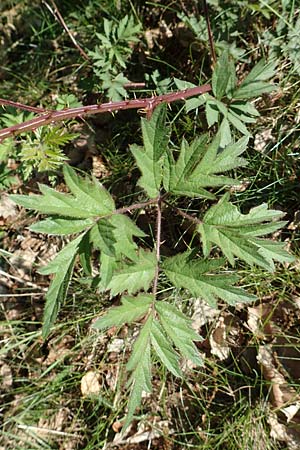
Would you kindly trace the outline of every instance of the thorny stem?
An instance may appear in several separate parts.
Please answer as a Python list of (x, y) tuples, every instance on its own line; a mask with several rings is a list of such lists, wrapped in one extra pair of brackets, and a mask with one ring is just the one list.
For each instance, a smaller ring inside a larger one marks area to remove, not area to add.
[(161, 230), (162, 210), (161, 212), (162, 198), (160, 193), (157, 200), (157, 209), (156, 230), (156, 263), (155, 274), (153, 284), (153, 288), (152, 292), (154, 297), (156, 296), (157, 292), (158, 283), (159, 271), (160, 256), (161, 236)]
[(205, 0), (203, 0), (204, 10), (204, 12), (206, 20), (208, 34), (210, 47), (211, 53), (212, 64), (214, 67), (217, 61), (215, 49), (214, 41), (211, 28), (209, 15), (207, 1)]
[[(208, 84), (199, 87), (189, 88), (184, 90), (161, 95), (155, 97), (127, 100), (97, 104), (73, 108), (64, 109), (59, 111), (42, 111), (40, 116), (16, 125), (0, 130), (0, 143), (6, 138), (28, 131), (33, 130), (41, 126), (88, 115), (130, 109), (144, 109), (147, 114), (147, 118), (150, 118), (153, 111), (158, 105), (165, 102), (170, 103), (174, 101), (183, 100), (190, 97), (203, 94), (211, 90), (211, 86)], [(2, 103), (8, 102), (0, 99)]]

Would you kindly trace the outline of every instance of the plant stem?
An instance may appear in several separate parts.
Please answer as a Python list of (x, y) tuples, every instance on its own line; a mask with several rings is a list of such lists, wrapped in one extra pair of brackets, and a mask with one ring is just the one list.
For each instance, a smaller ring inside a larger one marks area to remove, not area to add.
[(193, 222), (194, 223), (198, 225), (203, 223), (202, 222), (200, 219), (199, 219), (191, 215), (186, 213), (180, 209), (174, 206), (168, 202), (164, 200), (163, 199), (163, 203), (164, 203), (171, 208), (179, 215), (180, 215), (188, 220)]
[[(127, 207), (123, 207), (115, 210), (112, 214), (121, 214), (138, 209), (141, 209), (151, 205), (151, 204), (155, 204), (158, 202), (158, 198), (154, 198), (156, 199), (152, 199), (146, 202), (137, 203), (129, 206)], [(105, 217), (107, 217), (106, 215)]]
[(158, 283), (159, 271), (160, 257), (161, 235), (161, 226), (162, 214), (161, 209), (162, 201), (161, 194), (159, 194), (159, 196), (157, 200), (157, 210), (156, 231), (156, 263), (155, 274), (153, 284), (153, 288), (152, 292), (154, 297), (156, 296), (157, 292)]
[(53, 15), (55, 18), (62, 26), (70, 38), (75, 47), (76, 47), (82, 56), (86, 61), (90, 61), (90, 59), (88, 55), (87, 54), (77, 42), (75, 38), (66, 24), (54, 0), (49, 0), (53, 7), (53, 11), (49, 6), (46, 1), (43, 1), (43, 2)]
[(30, 106), (25, 105), (21, 103), (8, 100), (0, 98), (0, 105), (6, 106), (10, 106), (19, 109), (26, 110), (32, 112), (34, 112), (40, 114), (44, 114), (51, 111), (43, 108), (36, 107)]
[(214, 67), (217, 61), (215, 49), (214, 41), (211, 28), (209, 14), (207, 2), (206, 0), (203, 0), (204, 12), (206, 20), (210, 47), (211, 53), (212, 64), (213, 66)]
[[(146, 110), (148, 119), (156, 107), (163, 102), (170, 103), (174, 101), (183, 100), (190, 97), (203, 94), (211, 90), (211, 86), (209, 84), (198, 87), (190, 88), (184, 90), (147, 98), (128, 100), (83, 106), (81, 107), (64, 109), (59, 111), (42, 111), (40, 116), (22, 123), (0, 130), (0, 143), (6, 138), (35, 129), (41, 126), (79, 117), (107, 112), (130, 109), (142, 109)], [(0, 99), (2, 103), (7, 101)]]

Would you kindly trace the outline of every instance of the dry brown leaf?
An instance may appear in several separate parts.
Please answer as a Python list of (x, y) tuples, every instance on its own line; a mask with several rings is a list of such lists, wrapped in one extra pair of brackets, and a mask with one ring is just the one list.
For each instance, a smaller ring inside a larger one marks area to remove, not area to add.
[(90, 371), (89, 371), (82, 377), (81, 382), (81, 392), (84, 397), (97, 394), (101, 391), (101, 387), (99, 381), (99, 374), (92, 370)]
[(230, 349), (226, 340), (227, 336), (227, 328), (224, 321), (224, 317), (220, 317), (214, 329), (210, 335), (209, 340), (211, 348), (211, 353), (216, 356), (221, 360), (225, 360), (229, 357)]
[(1, 389), (5, 390), (9, 390), (12, 386), (13, 382), (13, 378), (11, 369), (10, 367), (7, 363), (3, 362), (1, 363), (0, 361), (1, 366), (0, 367), (0, 381), (1, 379), (0, 385)]

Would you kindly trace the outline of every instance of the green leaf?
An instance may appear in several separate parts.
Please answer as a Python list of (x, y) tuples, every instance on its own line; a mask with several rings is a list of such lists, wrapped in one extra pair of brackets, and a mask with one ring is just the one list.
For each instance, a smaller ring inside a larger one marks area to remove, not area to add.
[(133, 351), (127, 365), (127, 370), (132, 371), (132, 372), (127, 385), (131, 386), (128, 406), (128, 410), (123, 428), (123, 430), (127, 428), (133, 418), (135, 410), (141, 405), (142, 395), (143, 391), (149, 393), (152, 391), (151, 380), (151, 353), (150, 338), (152, 323), (152, 316), (150, 316), (142, 328), (138, 337), (134, 344)]
[(98, 289), (105, 291), (106, 291), (111, 280), (115, 269), (116, 269), (117, 265), (117, 263), (115, 258), (108, 255), (103, 252), (101, 252), (100, 257), (100, 285), (99, 283)]
[(93, 203), (100, 211), (96, 214), (103, 215), (108, 214), (114, 211), (115, 207), (114, 201), (111, 196), (108, 192), (99, 182), (95, 177), (90, 178), (86, 176), (85, 178), (78, 176), (74, 170), (69, 165), (65, 165), (63, 170), (65, 181), (70, 190), (78, 201), (84, 205), (84, 203), (88, 209)]
[(100, 250), (109, 256), (115, 257), (115, 249), (114, 244), (115, 246), (116, 241), (114, 233), (115, 227), (111, 224), (109, 220), (105, 219), (101, 219), (90, 229), (90, 239), (94, 246), (96, 248)]
[[(129, 83), (131, 81), (125, 77), (123, 73), (120, 73), (116, 76), (108, 71), (105, 72), (97, 73), (100, 78), (101, 78), (102, 82), (102, 88), (107, 91), (107, 96), (113, 101), (119, 101), (127, 96), (127, 92), (125, 88), (125, 84)], [(122, 57), (118, 57), (118, 53), (114, 52), (114, 56), (120, 61), (117, 62), (123, 61)], [(120, 66), (124, 67), (125, 62)]]
[(236, 256), (251, 265), (256, 264), (261, 266), (269, 270), (274, 270), (274, 266), (272, 258), (279, 261), (292, 261), (293, 257), (283, 250), (283, 244), (279, 243), (272, 247), (271, 254), (267, 250), (270, 241), (257, 238), (274, 232), (283, 226), (286, 222), (274, 221), (284, 216), (283, 212), (275, 210), (268, 210), (266, 204), (263, 204), (250, 210), (248, 214), (244, 214), (240, 213), (237, 207), (228, 201), (229, 195), (225, 194), (219, 202), (208, 210), (203, 219), (203, 223), (197, 227), (197, 231), (201, 234), (204, 254), (207, 257), (211, 250), (212, 244), (218, 245), (231, 264), (234, 265)]
[(175, 351), (167, 338), (163, 329), (161, 325), (157, 320), (153, 319), (151, 330), (151, 343), (156, 353), (161, 361), (171, 373), (178, 377), (183, 377), (178, 363), (179, 355)]
[(160, 321), (165, 332), (173, 342), (183, 356), (197, 365), (202, 366), (203, 362), (193, 341), (200, 341), (203, 339), (191, 328), (191, 320), (189, 319), (174, 306), (165, 302), (157, 302), (155, 306), (157, 312), (159, 316)]
[(72, 274), (75, 260), (75, 255), (74, 257), (69, 263), (69, 264), (55, 274), (55, 276), (50, 285), (48, 291), (46, 295), (46, 302), (44, 310), (43, 319), (42, 337), (45, 339), (49, 334), (52, 326), (56, 319), (59, 312), (61, 306), (65, 300), (68, 288)]
[(271, 61), (267, 64), (263, 58), (262, 60), (257, 63), (244, 80), (239, 87), (233, 94), (234, 99), (248, 99), (252, 98), (257, 97), (263, 93), (271, 92), (275, 90), (276, 86), (266, 81), (272, 78), (276, 73), (276, 61)]
[(92, 219), (74, 219), (70, 218), (66, 219), (54, 218), (50, 218), (38, 222), (34, 224), (29, 227), (30, 230), (39, 233), (44, 233), (50, 235), (66, 235), (80, 232), (91, 226), (94, 223)]
[(194, 260), (190, 258), (190, 251), (167, 259), (163, 262), (163, 270), (175, 287), (189, 290), (195, 296), (199, 296), (206, 300), (211, 306), (216, 307), (218, 297), (231, 305), (241, 302), (253, 301), (256, 297), (251, 295), (239, 288), (231, 286), (239, 280), (236, 275), (225, 273), (213, 273), (217, 270), (219, 270), (224, 263), (224, 260), (206, 260), (200, 259)]
[(230, 123), (238, 130), (243, 134), (246, 136), (251, 136), (251, 134), (248, 130), (244, 124), (237, 116), (237, 115), (230, 111), (229, 111), (227, 115), (227, 118)]
[(162, 165), (163, 155), (166, 153), (168, 140), (168, 131), (165, 124), (166, 118), (166, 105), (163, 104), (155, 109), (150, 120), (142, 119), (142, 130), (144, 147), (140, 147), (135, 145), (130, 146), (131, 151), (142, 174), (138, 184), (146, 191), (150, 198), (154, 198), (158, 195), (162, 178)]
[(137, 244), (134, 242), (133, 237), (146, 237), (145, 233), (139, 228), (136, 225), (131, 219), (123, 214), (113, 214), (109, 220), (109, 222), (114, 226), (113, 232), (115, 240), (114, 248), (117, 256), (123, 255), (134, 261), (137, 259)]
[(176, 163), (173, 156), (170, 151), (168, 159), (165, 160), (164, 183), (164, 187), (166, 191), (177, 195), (185, 195), (191, 197), (203, 197), (213, 199), (214, 195), (202, 188), (210, 186), (213, 187), (225, 185), (239, 184), (238, 180), (224, 176), (219, 174), (247, 164), (246, 159), (239, 157), (246, 150), (248, 139), (243, 137), (238, 142), (228, 145), (224, 148), (220, 148), (220, 142), (221, 134), (219, 133), (215, 138), (212, 143), (207, 146), (205, 145), (206, 135), (193, 141), (190, 145), (183, 139), (179, 156)]
[(214, 100), (212, 100), (206, 102), (205, 110), (206, 114), (206, 118), (208, 125), (208, 127), (210, 127), (219, 121), (219, 110)]
[(76, 256), (80, 243), (83, 238), (82, 234), (65, 246), (47, 266), (39, 270), (39, 273), (46, 275), (52, 273), (56, 274), (55, 275), (46, 294), (46, 301), (44, 313), (42, 336), (46, 338), (50, 331), (51, 327), (55, 321), (61, 305), (64, 301), (66, 296), (74, 265)]
[(109, 328), (113, 326), (121, 326), (127, 323), (131, 323), (145, 316), (149, 309), (149, 308), (153, 301), (153, 296), (144, 294), (142, 294), (136, 297), (123, 296), (121, 301), (121, 305), (116, 307), (112, 307), (104, 316), (97, 320), (93, 326), (94, 328), (101, 329)]
[(112, 212), (115, 208), (113, 200), (109, 193), (100, 185), (96, 179), (91, 180), (78, 177), (70, 167), (65, 166), (64, 169), (65, 180), (73, 195), (58, 192), (51, 188), (45, 185), (38, 185), (42, 195), (11, 195), (12, 200), (26, 208), (35, 210), (45, 214), (65, 217), (80, 218), (88, 218), (96, 216), (106, 215)]
[(228, 51), (224, 51), (221, 56), (218, 60), (212, 76), (212, 89), (215, 96), (219, 101), (225, 94), (225, 93), (232, 92), (235, 85), (235, 70), (234, 65), (232, 61), (230, 61)]
[(53, 260), (49, 262), (46, 266), (39, 269), (38, 272), (43, 275), (48, 275), (52, 273), (59, 273), (65, 267), (69, 265), (69, 263), (77, 253), (80, 243), (84, 236), (85, 235), (81, 235), (76, 238), (63, 247), (63, 249), (58, 252)]
[(92, 274), (91, 259), (91, 248), (92, 246), (90, 240), (90, 234), (86, 233), (83, 237), (79, 244), (78, 251), (79, 259), (85, 274), (90, 276)]
[(141, 249), (135, 262), (129, 263), (122, 263), (114, 273), (110, 282), (107, 288), (111, 290), (111, 295), (114, 296), (127, 290), (129, 294), (135, 293), (141, 289), (148, 290), (152, 281), (154, 278), (157, 261), (154, 252), (151, 252)]

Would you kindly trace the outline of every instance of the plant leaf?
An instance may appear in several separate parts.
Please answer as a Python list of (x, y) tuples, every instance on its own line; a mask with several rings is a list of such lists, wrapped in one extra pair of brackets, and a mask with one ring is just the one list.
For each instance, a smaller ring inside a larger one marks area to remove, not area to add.
[(82, 234), (75, 239), (65, 246), (47, 266), (39, 270), (39, 273), (46, 275), (52, 273), (56, 274), (55, 275), (46, 294), (46, 301), (44, 313), (42, 336), (46, 338), (50, 331), (51, 327), (55, 321), (62, 303), (64, 302), (72, 273), (78, 248), (83, 237)]
[(228, 51), (224, 51), (221, 56), (218, 60), (212, 76), (212, 89), (215, 96), (219, 101), (223, 97), (225, 93), (229, 93), (232, 92), (235, 85), (235, 70), (233, 62), (229, 58)]
[(95, 248), (99, 249), (106, 254), (113, 257), (115, 256), (115, 248), (114, 246), (116, 242), (114, 231), (115, 227), (111, 224), (109, 220), (105, 219), (101, 219), (90, 229), (90, 239), (93, 244)]
[(195, 140), (189, 146), (184, 139), (181, 146), (180, 155), (175, 163), (173, 155), (169, 152), (168, 159), (165, 160), (164, 183), (164, 187), (166, 191), (177, 195), (185, 195), (191, 197), (203, 197), (213, 199), (214, 195), (202, 188), (210, 186), (212, 187), (226, 185), (239, 184), (238, 180), (221, 175), (219, 173), (228, 171), (240, 166), (245, 166), (248, 162), (240, 156), (246, 150), (248, 139), (244, 137), (235, 143), (228, 145), (224, 148), (220, 148), (220, 140), (221, 136), (219, 133), (208, 147), (205, 146), (206, 135), (200, 138)]
[(118, 269), (114, 272), (111, 280), (107, 288), (111, 290), (111, 295), (114, 296), (127, 290), (129, 294), (133, 294), (141, 289), (148, 290), (152, 281), (154, 278), (157, 261), (154, 252), (150, 252), (142, 249), (138, 253), (136, 261), (129, 263), (121, 263)]
[(247, 293), (242, 289), (232, 285), (238, 281), (237, 275), (225, 273), (213, 273), (217, 270), (219, 270), (224, 263), (224, 260), (207, 260), (199, 259), (193, 260), (190, 256), (190, 251), (167, 259), (163, 262), (163, 270), (175, 287), (189, 290), (195, 296), (199, 296), (206, 300), (212, 307), (216, 307), (218, 297), (231, 305), (241, 302), (253, 301), (256, 297)]
[(146, 191), (150, 198), (154, 198), (158, 195), (162, 178), (162, 157), (166, 152), (168, 140), (168, 132), (165, 125), (166, 117), (166, 105), (163, 104), (155, 109), (150, 120), (142, 119), (142, 130), (144, 147), (133, 145), (130, 147), (131, 151), (142, 174), (138, 184)]
[(160, 324), (157, 320), (153, 319), (151, 330), (151, 343), (156, 353), (161, 361), (171, 373), (178, 377), (182, 377), (182, 373), (178, 364), (179, 356), (173, 348), (165, 334), (165, 332)]
[(146, 237), (145, 233), (128, 217), (123, 214), (115, 214), (110, 217), (109, 222), (114, 226), (113, 232), (115, 240), (114, 248), (117, 256), (119, 257), (123, 255), (134, 261), (137, 259), (137, 244), (134, 242), (133, 237)]
[(135, 342), (131, 356), (127, 364), (127, 370), (132, 371), (130, 378), (129, 378), (127, 386), (131, 386), (128, 406), (128, 410), (123, 428), (123, 430), (127, 428), (133, 418), (135, 410), (141, 405), (142, 395), (143, 391), (149, 393), (152, 391), (151, 380), (151, 355), (150, 338), (152, 323), (152, 316), (149, 317), (144, 325), (141, 329), (139, 336)]
[(274, 265), (270, 254), (275, 260), (284, 261), (292, 261), (293, 257), (283, 250), (283, 243), (278, 243), (275, 245), (270, 246), (271, 252), (267, 251), (268, 246), (271, 241), (256, 238), (264, 235), (272, 233), (282, 227), (286, 223), (281, 221), (273, 221), (282, 217), (285, 213), (275, 210), (268, 210), (266, 204), (263, 204), (250, 210), (248, 214), (244, 214), (240, 213), (237, 207), (228, 201), (229, 197), (226, 193), (219, 202), (208, 210), (203, 219), (203, 223), (197, 227), (197, 231), (201, 234), (203, 245), (204, 256), (208, 256), (210, 252), (212, 243), (218, 245), (231, 264), (234, 265), (236, 256), (251, 265), (256, 264), (261, 266), (269, 270), (274, 270)]
[(95, 323), (93, 327), (101, 330), (107, 328), (114, 326), (120, 326), (126, 323), (131, 323), (143, 317), (148, 311), (150, 306), (153, 301), (153, 296), (145, 294), (142, 294), (136, 297), (123, 296), (121, 302), (122, 304), (119, 306), (110, 308), (108, 312), (104, 316), (99, 318)]
[(200, 341), (203, 339), (191, 328), (191, 320), (189, 319), (174, 306), (165, 302), (157, 302), (155, 306), (157, 312), (159, 316), (160, 321), (165, 332), (173, 342), (183, 356), (197, 365), (202, 366), (203, 362), (193, 341)]
[(44, 233), (50, 235), (66, 235), (80, 232), (93, 225), (94, 221), (91, 219), (74, 219), (70, 218), (66, 219), (60, 218), (47, 218), (46, 220), (40, 221), (34, 224), (29, 227), (30, 230), (39, 233)]
[(252, 98), (257, 97), (263, 93), (271, 92), (275, 90), (276, 86), (266, 81), (270, 79), (276, 74), (276, 61), (271, 61), (268, 63), (263, 59), (256, 64), (238, 88), (233, 94), (234, 99), (248, 99)]
[(64, 171), (66, 182), (68, 186), (74, 195), (59, 192), (45, 185), (40, 184), (39, 187), (42, 195), (12, 195), (11, 197), (16, 203), (33, 210), (50, 215), (77, 218), (88, 218), (96, 216), (106, 215), (112, 212), (115, 208), (113, 200), (109, 193), (98, 183), (96, 179), (92, 181), (78, 177), (71, 167), (65, 166)]

